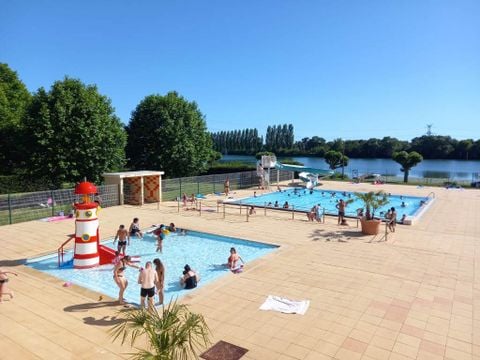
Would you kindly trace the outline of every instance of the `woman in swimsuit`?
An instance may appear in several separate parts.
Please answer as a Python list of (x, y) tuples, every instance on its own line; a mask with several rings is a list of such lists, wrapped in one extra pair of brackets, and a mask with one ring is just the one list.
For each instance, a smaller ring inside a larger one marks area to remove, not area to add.
[(113, 274), (113, 278), (115, 282), (119, 288), (119, 293), (118, 300), (120, 305), (123, 305), (124, 303), (123, 295), (128, 285), (128, 281), (125, 276), (125, 271), (127, 266), (133, 267), (139, 269), (139, 266), (135, 265), (136, 264), (131, 263), (131, 259), (130, 256), (126, 256), (118, 262), (114, 267)]
[(159, 305), (163, 304), (164, 298), (164, 286), (165, 268), (163, 264), (160, 259), (157, 258), (152, 261), (155, 265), (155, 269), (157, 273), (158, 281), (155, 285), (156, 286), (156, 290), (159, 298)]
[(233, 246), (230, 250), (230, 255), (227, 261), (227, 265), (230, 270), (233, 270), (238, 269), (237, 264), (237, 262), (240, 260), (244, 265), (244, 262), (242, 258), (238, 255), (236, 250)]
[(14, 295), (13, 291), (9, 290), (7, 286), (9, 279), (7, 275), (10, 274), (17, 276), (18, 276), (18, 274), (14, 272), (10, 271), (4, 271), (0, 269), (0, 302), (2, 302), (2, 296), (5, 295), (9, 295), (11, 300), (12, 298), (13, 300)]

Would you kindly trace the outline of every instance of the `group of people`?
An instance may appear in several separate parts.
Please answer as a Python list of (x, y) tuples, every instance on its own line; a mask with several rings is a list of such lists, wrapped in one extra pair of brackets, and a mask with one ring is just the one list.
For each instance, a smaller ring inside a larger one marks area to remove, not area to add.
[(193, 209), (196, 202), (196, 197), (194, 193), (193, 192), (189, 198), (186, 193), (183, 193), (182, 198), (183, 207), (187, 209), (187, 210), (189, 209), (187, 205), (190, 203), (190, 205)]
[(125, 227), (125, 225), (120, 225), (115, 236), (113, 244), (114, 246), (118, 239), (118, 244), (117, 248), (118, 252), (124, 255), (126, 254), (126, 247), (130, 245), (130, 241), (131, 237), (143, 238), (143, 233), (140, 228), (139, 220), (138, 218), (134, 218), (128, 230)]
[[(270, 202), (266, 205), (269, 207), (273, 207), (272, 206), (276, 208), (279, 208), (280, 206), (279, 201), (278, 203), (278, 199), (273, 205), (272, 202)], [(288, 201), (285, 201), (285, 202), (282, 207), (284, 209), (289, 209), (290, 207), (290, 203), (289, 205)]]
[(124, 300), (123, 296), (125, 291), (128, 286), (128, 281), (125, 272), (128, 267), (139, 269), (138, 283), (141, 287), (140, 292), (140, 301), (141, 307), (145, 307), (145, 300), (148, 299), (148, 305), (153, 308), (154, 304), (154, 298), (156, 294), (158, 296), (159, 304), (163, 304), (164, 296), (164, 289), (165, 267), (159, 258), (153, 259), (154, 269), (151, 261), (147, 261), (144, 269), (133, 262), (131, 257), (129, 255), (121, 257), (117, 250), (117, 257), (114, 259), (113, 278), (119, 289), (118, 302), (122, 305), (124, 304)]
[(155, 244), (157, 245), (156, 252), (158, 252), (162, 253), (163, 249), (163, 241), (165, 238), (166, 234), (170, 233), (174, 233), (178, 232), (183, 235), (186, 235), (186, 230), (178, 229), (177, 228), (173, 222), (168, 225), (161, 224), (154, 229), (146, 233), (151, 233), (156, 236), (157, 243)]
[(321, 219), (321, 208), (320, 204), (317, 204), (313, 206), (309, 212), (306, 213), (308, 221), (315, 221), (319, 222)]
[[(147, 261), (144, 268), (136, 264), (130, 255), (122, 256), (117, 250), (116, 256), (113, 262), (113, 278), (119, 289), (118, 298), (119, 305), (125, 305), (124, 293), (129, 284), (126, 275), (126, 271), (128, 267), (134, 268), (139, 270), (138, 280), (137, 281), (140, 286), (140, 306), (145, 308), (148, 301), (148, 307), (153, 307), (155, 304), (155, 296), (158, 296), (158, 304), (161, 305), (164, 301), (165, 266), (159, 258), (155, 258), (153, 261)], [(180, 278), (180, 285), (185, 289), (191, 289), (196, 288), (201, 276), (186, 263)], [(231, 271), (237, 273), (241, 271), (245, 262), (239, 255), (233, 246), (230, 250), (230, 254), (225, 265)], [(16, 273), (0, 271), (1, 294), (9, 294), (13, 298), (13, 293), (4, 291), (4, 282), (9, 281), (5, 274), (10, 273), (16, 275)]]

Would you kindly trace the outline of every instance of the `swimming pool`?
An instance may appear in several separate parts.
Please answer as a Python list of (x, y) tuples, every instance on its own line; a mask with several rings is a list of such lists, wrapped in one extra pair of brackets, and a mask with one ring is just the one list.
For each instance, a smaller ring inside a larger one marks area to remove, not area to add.
[[(349, 192), (321, 189), (315, 189), (311, 191), (301, 188), (288, 188), (283, 190), (264, 194), (253, 197), (244, 198), (231, 201), (227, 203), (241, 205), (251, 205), (261, 207), (270, 207), (275, 208), (275, 202), (278, 202), (278, 206), (280, 210), (287, 201), (291, 211), (292, 207), (296, 211), (309, 211), (313, 206), (318, 205), (325, 210), (325, 214), (330, 215), (337, 215), (338, 211), (336, 204), (340, 199), (347, 200), (353, 199), (354, 201), (346, 206), (346, 216), (357, 217), (357, 209), (363, 208), (363, 202), (356, 197), (353, 192)], [(381, 216), (387, 212), (391, 207), (395, 207), (397, 214), (397, 219), (399, 222), (404, 214), (408, 217), (413, 217), (417, 215), (423, 206), (421, 202), (427, 202), (432, 199), (422, 197), (388, 194), (389, 203), (377, 210), (375, 216)]]
[[(272, 252), (277, 246), (234, 238), (192, 231), (188, 231), (187, 235), (171, 234), (166, 237), (163, 243), (163, 254), (156, 253), (156, 238), (151, 234), (146, 234), (143, 239), (131, 239), (131, 245), (127, 249), (127, 254), (139, 256), (141, 260), (139, 265), (144, 266), (146, 261), (150, 261), (157, 257), (165, 264), (165, 303), (195, 290), (185, 290), (179, 286), (179, 281), (185, 264), (189, 264), (192, 268), (200, 274), (201, 280), (197, 286), (201, 287), (230, 272), (223, 265), (227, 260), (230, 248), (235, 247), (238, 253), (246, 263), (248, 268), (248, 262)], [(118, 288), (113, 279), (113, 265), (105, 265), (90, 269), (74, 269), (71, 265), (59, 268), (57, 262), (57, 253), (43, 257), (29, 260), (26, 265), (63, 280), (107, 295), (115, 299), (118, 297)], [(124, 295), (129, 303), (139, 304), (140, 288), (137, 283), (138, 269), (128, 267), (125, 273), (129, 283)], [(102, 243), (113, 248), (113, 239)], [(72, 257), (73, 253), (66, 253), (65, 259)]]

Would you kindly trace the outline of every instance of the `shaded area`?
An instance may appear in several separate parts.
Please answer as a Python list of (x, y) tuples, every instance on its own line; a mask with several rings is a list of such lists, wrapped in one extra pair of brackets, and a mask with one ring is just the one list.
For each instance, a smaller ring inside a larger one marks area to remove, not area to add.
[(248, 352), (248, 349), (243, 348), (233, 344), (223, 341), (219, 341), (212, 347), (204, 353), (199, 356), (206, 360), (237, 360), (241, 358), (244, 354)]
[[(66, 312), (72, 312), (76, 313), (81, 312), (88, 312), (89, 310), (101, 308), (106, 307), (110, 307), (119, 306), (117, 301), (110, 301), (104, 302), (98, 301), (100, 302), (78, 304), (65, 307), (64, 310)], [(111, 326), (116, 325), (124, 321), (124, 319), (120, 317), (107, 315), (99, 318), (98, 319), (92, 316), (83, 317), (83, 321), (85, 324), (99, 326)], [(125, 309), (121, 309), (118, 313), (121, 313)]]
[(6, 260), (0, 260), (0, 266), (5, 267), (12, 267), (25, 264), (27, 260), (26, 258), (22, 258), (24, 259)]
[(311, 233), (309, 237), (314, 241), (319, 241), (323, 240), (326, 241), (330, 241), (347, 242), (350, 240), (368, 237), (359, 230), (351, 231), (353, 230), (344, 230), (340, 229), (338, 230), (316, 229)]

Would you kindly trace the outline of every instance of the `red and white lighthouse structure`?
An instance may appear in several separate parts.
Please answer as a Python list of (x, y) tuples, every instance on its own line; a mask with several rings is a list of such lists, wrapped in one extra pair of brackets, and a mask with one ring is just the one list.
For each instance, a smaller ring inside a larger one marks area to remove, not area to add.
[(94, 267), (99, 265), (99, 222), (98, 217), (99, 203), (94, 201), (94, 197), (97, 192), (96, 186), (92, 183), (84, 181), (78, 184), (75, 188), (75, 195), (81, 195), (81, 202), (74, 204), (75, 210), (75, 240), (73, 264), (74, 268), (82, 269)]

